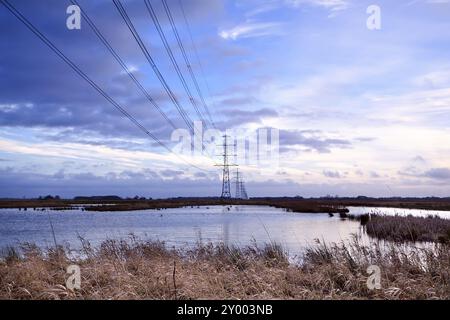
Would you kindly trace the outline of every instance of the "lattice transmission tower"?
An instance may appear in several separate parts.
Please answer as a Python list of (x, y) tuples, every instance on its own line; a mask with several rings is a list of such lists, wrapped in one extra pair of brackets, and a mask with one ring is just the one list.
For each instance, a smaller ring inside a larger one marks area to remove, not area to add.
[(236, 190), (235, 198), (238, 199), (248, 199), (248, 197), (245, 186), (244, 181), (242, 175), (239, 171), (239, 169), (236, 169), (235, 186), (235, 192)]
[(230, 174), (229, 168), (233, 166), (237, 166), (237, 165), (229, 163), (229, 158), (230, 156), (229, 151), (229, 147), (230, 147), (235, 145), (230, 145), (228, 144), (228, 140), (229, 136), (225, 135), (223, 137), (223, 145), (219, 145), (223, 147), (223, 154), (219, 156), (223, 157), (223, 163), (219, 165), (215, 165), (222, 167), (222, 191), (221, 198), (228, 199), (232, 198), (231, 197), (231, 193)]
[(230, 147), (234, 147), (236, 145), (232, 145), (228, 144), (228, 140), (229, 136), (226, 135), (222, 136), (223, 140), (223, 144), (222, 144), (218, 146), (223, 147), (223, 154), (219, 155), (219, 156), (223, 158), (223, 160), (222, 164), (219, 164), (215, 166), (222, 167), (222, 194), (220, 197), (224, 199), (229, 199), (231, 198), (231, 194), (230, 171), (230, 167), (235, 167), (238, 165), (234, 164), (230, 164), (229, 157), (233, 155), (229, 154)]

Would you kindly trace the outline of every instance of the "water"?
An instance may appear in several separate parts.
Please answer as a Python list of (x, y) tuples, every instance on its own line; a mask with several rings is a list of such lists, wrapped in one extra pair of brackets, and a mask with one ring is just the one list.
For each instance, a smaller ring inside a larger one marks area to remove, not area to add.
[(203, 243), (221, 243), (240, 246), (250, 245), (255, 241), (260, 245), (274, 241), (283, 245), (291, 252), (300, 252), (306, 245), (313, 245), (317, 238), (330, 242), (338, 242), (349, 238), (352, 233), (361, 233), (359, 222), (343, 221), (335, 216), (331, 218), (326, 214), (293, 213), (280, 209), (262, 206), (213, 206), (209, 207), (179, 208), (174, 209), (113, 212), (93, 212), (77, 210), (61, 211), (20, 211), (16, 209), (0, 209), (0, 247), (15, 245), (25, 242), (30, 242), (42, 247), (54, 246), (50, 222), (52, 222), (58, 244), (68, 244), (75, 249), (80, 246), (78, 235), (96, 245), (109, 238), (119, 239), (128, 237), (131, 233), (141, 239), (162, 240), (169, 246), (183, 247)]
[[(308, 246), (314, 245), (316, 238), (328, 243), (347, 241), (351, 239), (353, 234), (358, 235), (363, 241), (367, 240), (358, 221), (341, 220), (337, 215), (331, 217), (327, 214), (294, 213), (275, 208), (262, 206), (210, 206), (212, 207), (181, 208), (161, 210), (152, 210), (113, 212), (93, 212), (77, 210), (61, 211), (20, 211), (16, 209), (0, 209), (0, 247), (13, 246), (26, 242), (34, 243), (41, 247), (54, 246), (50, 220), (53, 226), (57, 243), (67, 245), (74, 249), (79, 248), (81, 244), (78, 235), (89, 241), (95, 246), (107, 239), (126, 239), (132, 234), (143, 240), (163, 240), (167, 246), (187, 247), (202, 243), (222, 243), (239, 246), (252, 245), (255, 241), (259, 246), (272, 241), (282, 244), (291, 254), (299, 254)], [(350, 208), (352, 213), (380, 212), (381, 208)], [(408, 210), (415, 214), (420, 214), (413, 210)], [(393, 213), (390, 208), (385, 211)], [(409, 211), (401, 209), (404, 213)]]
[(374, 214), (391, 215), (395, 215), (404, 216), (411, 215), (421, 217), (426, 217), (431, 215), (434, 216), (438, 216), (445, 219), (450, 219), (450, 211), (427, 210), (417, 209), (392, 208), (387, 207), (348, 207), (350, 214), (359, 215), (369, 213)]

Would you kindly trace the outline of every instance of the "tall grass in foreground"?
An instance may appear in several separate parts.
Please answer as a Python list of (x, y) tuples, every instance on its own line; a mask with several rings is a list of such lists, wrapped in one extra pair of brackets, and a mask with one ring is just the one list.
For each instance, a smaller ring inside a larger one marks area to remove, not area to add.
[[(15, 250), (10, 250), (11, 257), (6, 257), (0, 261), (0, 298), (5, 299), (228, 299), (364, 299), (372, 298), (391, 299), (450, 299), (450, 260), (449, 245), (437, 244), (434, 248), (422, 249), (393, 244), (383, 247), (379, 244), (364, 246), (356, 239), (350, 244), (325, 245), (319, 241), (315, 247), (309, 248), (297, 264), (289, 263), (288, 256), (281, 246), (273, 243), (262, 247), (252, 246), (241, 248), (218, 245), (206, 245), (184, 250), (167, 249), (162, 242), (145, 242), (134, 239), (127, 241), (108, 240), (95, 249), (83, 240), (82, 259), (71, 257), (68, 252), (60, 247), (43, 252), (34, 245), (22, 246), (20, 257)], [(65, 287), (65, 267), (71, 264), (78, 264), (81, 268), (82, 283), (80, 291), (71, 291)], [(369, 291), (366, 285), (366, 268), (373, 263), (382, 269), (382, 290)]]

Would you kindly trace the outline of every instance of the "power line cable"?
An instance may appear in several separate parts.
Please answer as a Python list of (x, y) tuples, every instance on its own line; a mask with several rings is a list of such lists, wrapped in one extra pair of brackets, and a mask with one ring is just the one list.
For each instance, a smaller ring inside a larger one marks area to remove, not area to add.
[(197, 92), (202, 102), (203, 107), (205, 110), (210, 122), (214, 128), (216, 128), (213, 120), (212, 119), (211, 114), (202, 93), (199, 85), (188, 56), (184, 47), (183, 42), (180, 36), (174, 19), (169, 6), (166, 0), (162, 0), (163, 5), (167, 16), (170, 22), (172, 29), (174, 33), (179, 47), (181, 51), (188, 70)]
[(84, 18), (87, 22), (90, 27), (100, 40), (104, 44), (108, 50), (119, 64), (145, 96), (152, 105), (162, 116), (169, 124), (172, 128), (177, 129), (175, 125), (159, 106), (135, 76), (129, 69), (117, 52), (113, 48), (106, 38), (103, 35), (92, 20), (87, 13), (79, 4), (76, 0), (70, 0), (72, 4), (76, 5), (79, 7)]
[[(190, 39), (196, 58), (198, 65), (199, 65), (203, 81), (206, 87), (206, 88), (211, 101), (213, 95), (212, 95), (210, 86), (206, 76), (204, 68), (199, 55), (197, 47), (194, 40), (189, 22), (181, 0), (179, 0), (179, 3), (180, 7), (184, 20)], [(217, 129), (216, 125), (215, 125), (214, 121), (210, 118), (215, 129), (216, 128)], [(209, 114), (209, 110), (208, 108), (208, 112)]]
[(119, 0), (112, 0), (115, 6), (119, 12), (125, 23), (135, 39), (154, 72), (163, 86), (166, 92), (170, 99), (177, 109), (180, 115), (183, 119), (186, 124), (191, 131), (191, 133), (194, 133), (194, 128), (192, 125), (192, 121), (189, 116), (185, 111), (172, 91), (160, 71), (146, 47), (128, 15), (125, 9)]
[[(135, 39), (144, 55), (154, 71), (172, 101), (177, 108), (180, 114), (183, 118), (191, 131), (191, 134), (195, 137), (196, 132), (201, 136), (195, 126), (192, 126), (192, 121), (187, 114), (170, 88), (153, 59), (139, 34), (127, 13), (120, 0), (113, 0), (113, 2), (119, 12), (125, 23)], [(201, 144), (202, 150), (209, 150), (204, 146), (203, 139)], [(191, 146), (195, 146), (192, 143), (191, 141)], [(210, 153), (209, 157), (213, 157)]]
[(174, 68), (191, 103), (199, 118), (206, 126), (206, 122), (202, 114), (199, 109), (195, 100), (179, 66), (162, 28), (158, 18), (151, 4), (148, 0), (144, 0), (148, 12), (153, 22), (162, 41), (168, 55)]
[(8, 0), (0, 0), (0, 2), (34, 34), (42, 41), (57, 55), (77, 73), (81, 77), (118, 110), (124, 115), (137, 127), (156, 142), (162, 147), (190, 166), (203, 171), (207, 171), (187, 161), (174, 152), (169, 148), (153, 134), (149, 131), (137, 120), (130, 114), (118, 103), (112, 98), (101, 88), (59, 49), (43, 34), (24, 16), (12, 5), (10, 4)]

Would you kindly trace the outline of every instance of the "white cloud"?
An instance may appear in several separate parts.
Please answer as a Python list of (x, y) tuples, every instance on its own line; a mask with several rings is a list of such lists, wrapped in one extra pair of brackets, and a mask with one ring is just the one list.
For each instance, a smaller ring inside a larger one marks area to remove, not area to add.
[[(450, 88), (442, 88), (444, 89), (426, 90), (409, 92), (404, 94), (390, 95), (381, 96), (372, 98), (373, 108), (381, 111), (374, 118), (382, 119), (390, 121), (397, 121), (406, 122), (410, 124), (417, 123), (422, 123), (434, 126), (436, 122), (430, 122), (430, 117), (441, 118), (450, 114)], [(381, 112), (383, 110), (387, 112)]]
[(252, 17), (272, 11), (283, 7), (294, 8), (300, 8), (305, 5), (309, 6), (320, 7), (331, 12), (329, 17), (335, 16), (337, 13), (346, 9), (350, 6), (350, 2), (346, 0), (276, 0), (274, 1), (262, 1), (261, 5), (257, 0), (253, 5), (253, 8), (248, 12), (246, 14), (247, 17)]
[(413, 79), (413, 83), (418, 86), (423, 87), (439, 88), (440, 87), (450, 87), (450, 68), (431, 72), (421, 75)]
[(0, 104), (0, 111), (7, 113), (11, 112), (15, 112), (20, 109), (22, 108), (26, 108), (31, 109), (33, 106), (33, 104), (27, 103), (25, 104)]
[(0, 139), (0, 152), (2, 152), (24, 156), (30, 156), (30, 155), (43, 157), (48, 159), (53, 158), (68, 159), (78, 161), (89, 161), (93, 163), (98, 163), (102, 161), (109, 161), (113, 159), (115, 164), (123, 169), (132, 168), (140, 168), (144, 167), (146, 162), (150, 162), (156, 167), (170, 168), (172, 167), (177, 168), (181, 165), (186, 165), (186, 161), (197, 166), (209, 166), (209, 160), (202, 157), (187, 157), (180, 155), (176, 156), (173, 154), (160, 154), (155, 152), (145, 151), (136, 151), (113, 148), (105, 146), (96, 146), (73, 143), (28, 143), (4, 139)]
[(349, 2), (344, 0), (286, 0), (286, 3), (291, 6), (298, 7), (304, 4), (322, 7), (334, 12), (339, 11), (346, 10), (349, 6)]
[(266, 23), (248, 21), (234, 27), (230, 29), (220, 31), (218, 35), (224, 39), (238, 40), (236, 39), (240, 38), (244, 38), (259, 37), (264, 36), (277, 35), (281, 34), (281, 28), (282, 24), (277, 22), (264, 22)]

